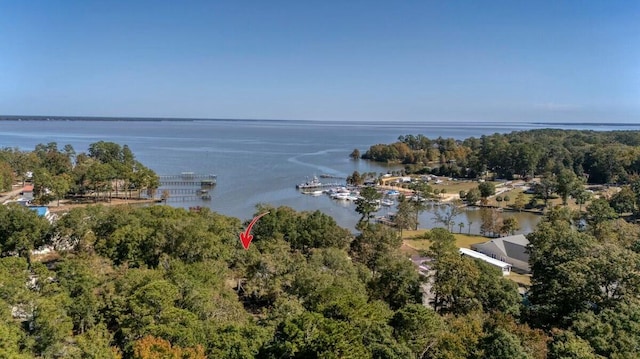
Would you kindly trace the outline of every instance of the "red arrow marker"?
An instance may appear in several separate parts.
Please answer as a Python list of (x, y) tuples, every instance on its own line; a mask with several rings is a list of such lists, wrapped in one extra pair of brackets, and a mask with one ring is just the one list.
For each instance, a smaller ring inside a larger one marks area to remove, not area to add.
[(253, 235), (249, 234), (252, 228), (257, 221), (259, 219), (269, 213), (270, 212), (266, 212), (257, 216), (252, 220), (248, 226), (245, 231), (240, 233), (240, 239), (243, 246), (245, 250), (248, 250), (250, 244), (253, 238)]

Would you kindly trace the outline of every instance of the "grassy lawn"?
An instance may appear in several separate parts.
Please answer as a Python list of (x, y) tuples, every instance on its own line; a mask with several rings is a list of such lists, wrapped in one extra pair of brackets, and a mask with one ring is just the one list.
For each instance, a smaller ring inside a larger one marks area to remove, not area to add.
[[(513, 205), (518, 194), (524, 191), (519, 188), (515, 188), (501, 194), (502, 197), (507, 196), (510, 198), (509, 202), (500, 202), (496, 201), (496, 196), (491, 196), (493, 197), (488, 198), (488, 205), (501, 207), (507, 207), (507, 205)], [(534, 195), (524, 193), (525, 204), (529, 203), (529, 202)]]
[[(413, 239), (416, 237), (423, 234), (428, 231), (425, 229), (421, 229), (416, 231), (403, 231), (403, 243), (408, 247), (415, 250), (424, 250), (428, 249), (431, 243), (430, 241), (422, 239)], [(469, 248), (472, 244), (485, 242), (489, 240), (488, 238), (480, 236), (455, 233), (454, 232), (454, 236), (456, 240), (456, 246), (460, 248)]]
[(420, 236), (428, 231), (427, 229), (419, 229), (417, 230), (403, 230), (402, 233), (402, 239), (412, 239), (418, 236)]
[(457, 247), (462, 248), (470, 248), (472, 244), (482, 243), (490, 240), (491, 239), (486, 237), (475, 235), (471, 235), (455, 233), (454, 236), (456, 239), (456, 243)]
[[(430, 183), (432, 188), (440, 190), (445, 189), (446, 193), (453, 193), (457, 194), (462, 190), (466, 192), (474, 188), (478, 187), (479, 183), (475, 181), (446, 181), (440, 184), (436, 184)], [(494, 182), (492, 183), (496, 184), (499, 182)]]
[[(515, 202), (515, 200), (519, 193), (524, 192), (520, 189), (516, 188), (501, 194), (502, 197), (508, 196), (510, 199), (508, 203), (504, 201), (500, 202), (496, 201), (496, 196), (488, 198), (488, 205), (506, 208), (513, 205)], [(555, 194), (554, 197), (550, 198), (548, 202), (549, 202), (551, 206), (562, 206), (562, 199)], [(569, 197), (567, 205), (569, 209), (575, 210), (579, 210), (580, 206), (576, 203), (574, 199), (570, 198)], [(531, 199), (536, 196), (532, 194), (523, 193), (525, 202), (525, 205), (529, 203)], [(589, 200), (587, 203), (582, 206), (582, 210), (585, 211), (590, 202)], [(545, 200), (538, 198), (538, 204), (543, 205)]]
[[(444, 178), (439, 178), (444, 181), (439, 184), (435, 184), (433, 180), (428, 183), (432, 189), (440, 190), (445, 189), (445, 193), (452, 194), (457, 194), (462, 190), (467, 192), (473, 188), (476, 188), (479, 184), (477, 181), (463, 180), (454, 181), (444, 180)], [(383, 183), (383, 186), (387, 186), (391, 185), (394, 187), (403, 187), (401, 186), (409, 187), (409, 184), (399, 184), (393, 183), (401, 177), (389, 177), (382, 179)], [(500, 182), (492, 182), (496, 185)]]
[(525, 286), (528, 287), (531, 285), (531, 275), (525, 274), (519, 274), (512, 271), (508, 276), (505, 276), (505, 278), (509, 279), (517, 283)]

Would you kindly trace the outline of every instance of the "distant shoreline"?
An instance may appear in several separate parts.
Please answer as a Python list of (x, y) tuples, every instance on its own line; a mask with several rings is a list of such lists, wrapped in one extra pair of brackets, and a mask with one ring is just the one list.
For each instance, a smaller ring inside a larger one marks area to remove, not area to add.
[[(382, 121), (363, 121), (315, 120), (293, 119), (280, 119), (220, 118), (185, 118), (163, 117), (128, 117), (96, 116), (53, 116), (31, 115), (0, 115), (0, 122), (9, 121), (73, 121), (96, 122), (253, 122), (257, 123), (261, 122), (280, 123), (301, 123), (354, 124), (373, 124), (386, 125), (390, 126), (394, 124), (425, 126), (444, 124), (450, 124), (450, 122), (442, 121), (396, 121), (392, 122)], [(627, 123), (621, 122), (617, 123), (597, 122), (535, 122), (505, 121), (471, 121), (471, 123), (479, 125), (500, 125), (511, 124), (541, 126), (576, 126), (617, 127), (639, 127), (638, 123)], [(469, 122), (461, 121), (460, 123), (470, 124)]]
[(261, 122), (268, 121), (273, 122), (283, 122), (296, 121), (294, 120), (270, 119), (243, 119), (223, 118), (219, 119), (209, 118), (169, 118), (137, 117), (109, 117), (87, 116), (29, 116), (7, 115), (0, 115), (0, 122), (3, 121), (77, 121), (100, 122), (115, 122), (119, 121), (136, 122), (161, 122), (165, 121), (178, 122), (213, 121), (220, 121), (218, 122), (228, 121)]

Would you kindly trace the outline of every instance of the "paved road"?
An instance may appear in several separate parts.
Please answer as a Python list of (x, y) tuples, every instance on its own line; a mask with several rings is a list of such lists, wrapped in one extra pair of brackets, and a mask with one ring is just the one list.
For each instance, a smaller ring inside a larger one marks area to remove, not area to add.
[(0, 203), (4, 204), (6, 202), (17, 196), (22, 192), (23, 188), (21, 185), (20, 187), (4, 194), (1, 196), (0, 197)]

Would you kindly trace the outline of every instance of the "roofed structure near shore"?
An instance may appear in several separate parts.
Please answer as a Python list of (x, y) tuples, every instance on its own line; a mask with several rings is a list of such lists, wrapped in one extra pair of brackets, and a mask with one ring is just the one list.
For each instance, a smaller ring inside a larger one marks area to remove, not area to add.
[(519, 234), (511, 236), (493, 239), (484, 243), (472, 244), (471, 248), (476, 251), (484, 254), (492, 258), (511, 264), (515, 268), (528, 273), (530, 272), (529, 259), (529, 255), (527, 248), (529, 241), (524, 235)]
[(511, 264), (490, 257), (486, 255), (470, 249), (464, 248), (458, 248), (461, 255), (467, 256), (472, 258), (481, 260), (489, 264), (499, 268), (502, 272), (503, 275), (509, 275), (511, 270)]

